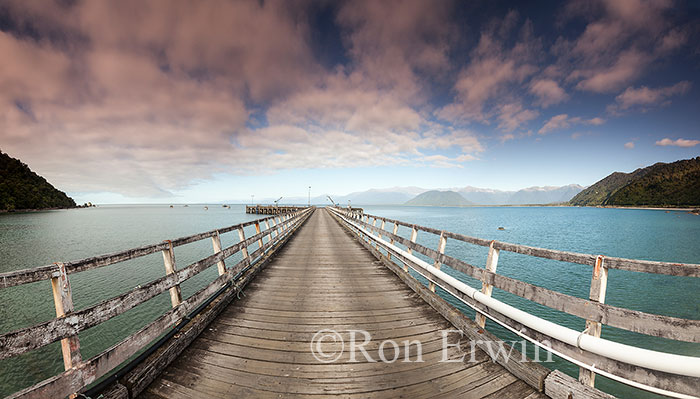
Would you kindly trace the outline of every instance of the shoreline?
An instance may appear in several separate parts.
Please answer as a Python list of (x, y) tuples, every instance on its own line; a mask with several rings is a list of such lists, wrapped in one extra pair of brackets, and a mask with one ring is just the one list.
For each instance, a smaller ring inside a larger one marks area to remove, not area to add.
[[(593, 207), (600, 208), (623, 209), (649, 210), (654, 210), (677, 211), (683, 211), (690, 212), (699, 210), (700, 206), (690, 207), (652, 207), (632, 206), (626, 207), (628, 206), (595, 206)], [(588, 206), (591, 207), (593, 206)]]

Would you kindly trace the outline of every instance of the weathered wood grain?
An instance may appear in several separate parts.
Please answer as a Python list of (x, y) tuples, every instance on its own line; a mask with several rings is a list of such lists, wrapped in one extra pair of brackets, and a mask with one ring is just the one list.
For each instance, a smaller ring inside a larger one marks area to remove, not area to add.
[(580, 383), (573, 378), (557, 370), (555, 370), (546, 377), (545, 382), (545, 394), (552, 399), (614, 399), (614, 396), (607, 394), (589, 386)]

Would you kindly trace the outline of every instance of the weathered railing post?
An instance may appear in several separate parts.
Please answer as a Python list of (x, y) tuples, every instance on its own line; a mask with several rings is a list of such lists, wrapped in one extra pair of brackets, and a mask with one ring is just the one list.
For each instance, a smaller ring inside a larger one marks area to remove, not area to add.
[[(381, 241), (382, 237), (382, 232), (384, 231), (385, 227), (385, 221), (383, 218), (381, 221), (380, 229), (378, 233), (378, 237)], [(377, 250), (379, 250), (379, 244), (377, 244)], [(388, 254), (388, 251), (387, 252)]]
[[(417, 238), (417, 235), (418, 231), (414, 225), (412, 228), (410, 239), (410, 242), (415, 243)], [(405, 262), (403, 268), (405, 272), (408, 272), (408, 267), (406, 263)], [(407, 252), (412, 255), (412, 249), (409, 247), (407, 247)]]
[(248, 260), (248, 264), (249, 262), (249, 256), (247, 246), (245, 243), (246, 240), (244, 231), (243, 227), (239, 227), (238, 229), (239, 239), (242, 244), (241, 252), (245, 260)]
[[(397, 235), (398, 231), (398, 227), (399, 227), (398, 223), (394, 222), (394, 226), (392, 232), (394, 236)], [(391, 257), (391, 253), (389, 251), (387, 254), (387, 257), (390, 261)], [(392, 237), (390, 241), (391, 244), (393, 245), (395, 242), (394, 238)], [(408, 267), (404, 266), (405, 269)]]
[(269, 244), (272, 240), (272, 232), (270, 229), (270, 225), (267, 219), (263, 221), (265, 222), (264, 223), (267, 234), (268, 242)]
[[(216, 231), (215, 235), (211, 236), (214, 253), (216, 254), (222, 251), (222, 248), (220, 239), (220, 235), (218, 231)], [(226, 273), (226, 269), (224, 260), (223, 259), (217, 262), (218, 275), (222, 275)]]
[[(166, 275), (173, 274), (176, 272), (176, 267), (174, 254), (172, 242), (169, 240), (167, 240), (168, 248), (162, 251), (166, 273)], [(178, 306), (182, 301), (181, 291), (179, 283), (177, 285), (169, 289), (171, 299), (171, 303), (173, 307)]]
[[(375, 227), (376, 227), (377, 218), (375, 216), (373, 219), (372, 226)], [(375, 242), (375, 248), (378, 252), (379, 250), (379, 243), (377, 242)]]
[[(596, 302), (603, 303), (605, 302), (608, 274), (608, 270), (604, 264), (604, 256), (598, 255), (596, 259), (593, 271), (590, 288), (589, 297), (590, 300)], [(595, 373), (582, 367), (579, 369), (579, 381), (585, 385), (593, 387), (595, 380)], [(602, 330), (602, 325), (598, 322), (590, 320), (586, 320), (586, 328), (583, 332), (596, 337), (600, 337)]]
[[(446, 245), (446, 239), (444, 235), (445, 234), (441, 232), (439, 239), (438, 248), (437, 247), (438, 254), (444, 254), (445, 249)], [(439, 255), (436, 258), (433, 266), (437, 269), (439, 270), (441, 266), (441, 262), (439, 260)], [(433, 292), (435, 292), (435, 288), (436, 288), (435, 284), (432, 280), (429, 284), (429, 289)]]
[[(256, 222), (254, 226), (255, 226), (256, 235), (260, 234), (261, 232), (260, 223), (258, 222)], [(262, 235), (257, 241), (260, 249), (264, 248), (263, 247), (263, 239)]]
[(280, 235), (282, 230), (282, 219), (280, 215), (276, 216), (274, 220), (275, 224), (274, 228), (275, 226), (276, 237)]
[[(51, 284), (56, 314), (57, 318), (65, 317), (74, 311), (71, 286), (63, 263), (57, 262), (58, 270), (52, 274)], [(61, 339), (61, 347), (65, 371), (76, 366), (81, 362), (80, 346), (78, 336), (76, 335)]]
[[(410, 239), (410, 242), (414, 243), (416, 242), (418, 230), (416, 229), (415, 224), (412, 228)], [(407, 247), (407, 252), (410, 254), (412, 254), (412, 249), (409, 247)]]
[[(488, 252), (485, 270), (491, 272), (496, 273), (500, 250), (494, 248), (495, 241), (491, 241)], [(487, 296), (491, 296), (493, 288), (491, 284), (487, 284), (486, 275), (485, 273), (482, 278), (482, 285), (481, 292)], [(486, 317), (482, 314), (477, 312), (475, 320), (478, 325), (483, 328), (485, 327)]]

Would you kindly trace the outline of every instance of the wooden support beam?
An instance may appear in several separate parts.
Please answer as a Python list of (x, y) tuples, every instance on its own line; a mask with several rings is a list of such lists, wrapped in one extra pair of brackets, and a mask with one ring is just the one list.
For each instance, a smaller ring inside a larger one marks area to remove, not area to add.
[[(439, 254), (444, 254), (445, 249), (446, 245), (446, 239), (444, 235), (445, 234), (440, 234), (438, 246), (437, 250)], [(437, 269), (439, 270), (441, 266), (441, 264), (437, 258), (436, 256), (436, 258), (433, 266)], [(430, 291), (435, 292), (435, 287), (436, 289), (435, 283), (431, 281), (429, 284), (429, 287)]]
[[(173, 248), (172, 241), (168, 240), (167, 241), (169, 247), (162, 251), (166, 273), (166, 275), (173, 274), (176, 272), (176, 266)], [(181, 291), (179, 283), (177, 285), (169, 289), (171, 300), (172, 307), (177, 307), (182, 301)]]
[[(243, 243), (245, 242), (245, 235), (244, 231), (242, 227), (241, 226), (238, 230), (239, 238), (240, 242)], [(243, 256), (244, 259), (249, 260), (249, 256), (247, 247), (244, 243), (242, 249), (241, 247), (241, 252)]]
[[(377, 218), (375, 218), (377, 217), (373, 218), (372, 226), (375, 227), (376, 227)], [(375, 243), (375, 247), (378, 251), (379, 249), (379, 244), (377, 243)]]
[[(394, 226), (392, 232), (393, 236), (396, 236), (398, 232), (398, 227), (400, 226), (396, 223), (394, 223)], [(387, 259), (391, 260), (391, 253), (387, 251)], [(393, 246), (395, 242), (395, 241), (393, 237), (390, 240), (390, 242)], [(407, 271), (407, 267), (405, 265), (404, 267), (405, 271)]]
[(268, 221), (269, 220), (265, 220), (264, 222), (265, 228), (268, 233), (267, 237), (268, 239), (268, 243), (272, 241), (272, 232), (270, 229), (270, 225)]
[[(214, 253), (216, 254), (222, 251), (222, 249), (219, 232), (217, 230), (216, 234), (211, 237)], [(226, 269), (224, 260), (222, 259), (221, 261), (217, 262), (217, 267), (219, 276), (220, 275), (222, 275), (226, 273)]]
[[(412, 226), (411, 236), (410, 237), (410, 241), (411, 243), (415, 243), (416, 242), (417, 236), (418, 231), (415, 226)], [(412, 250), (409, 246), (406, 251), (410, 254), (412, 254)]]
[[(494, 248), (494, 241), (492, 241), (489, 247), (485, 269), (490, 272), (495, 273), (497, 268), (498, 261), (499, 255), (499, 250)], [(491, 297), (493, 286), (486, 281), (487, 275), (483, 273), (482, 281), (482, 285), (481, 292), (486, 295)], [(477, 324), (484, 329), (486, 321), (486, 317), (482, 314), (477, 312), (475, 319)]]
[[(57, 318), (61, 318), (71, 314), (74, 310), (71, 287), (64, 264), (60, 262), (56, 264), (58, 270), (53, 275), (51, 279), (51, 284), (56, 314)], [(80, 347), (78, 334), (61, 340), (61, 347), (65, 370), (68, 370), (80, 364), (81, 360)]]
[[(255, 226), (256, 235), (261, 233), (260, 223), (258, 222), (256, 222), (254, 226)], [(263, 242), (262, 235), (258, 241), (259, 248), (262, 248), (263, 246)]]
[[(596, 259), (592, 276), (589, 295), (589, 300), (600, 303), (604, 303), (606, 294), (608, 271), (604, 264), (604, 257), (600, 255), (596, 257)], [(579, 380), (582, 384), (593, 387), (595, 382), (595, 373), (584, 368), (580, 368), (579, 373)], [(602, 330), (602, 323), (591, 320), (586, 320), (586, 328), (584, 332), (595, 337), (600, 337)]]

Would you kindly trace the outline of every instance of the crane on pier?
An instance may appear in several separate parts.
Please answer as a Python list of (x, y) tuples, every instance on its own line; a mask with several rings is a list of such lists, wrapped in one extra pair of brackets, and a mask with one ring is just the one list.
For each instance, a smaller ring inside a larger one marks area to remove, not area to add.
[(284, 197), (279, 197), (278, 199), (274, 201), (275, 205), (275, 207), (279, 207), (278, 206), (279, 201)]
[(327, 195), (328, 200), (330, 201), (333, 206), (337, 206), (337, 205), (329, 195)]

